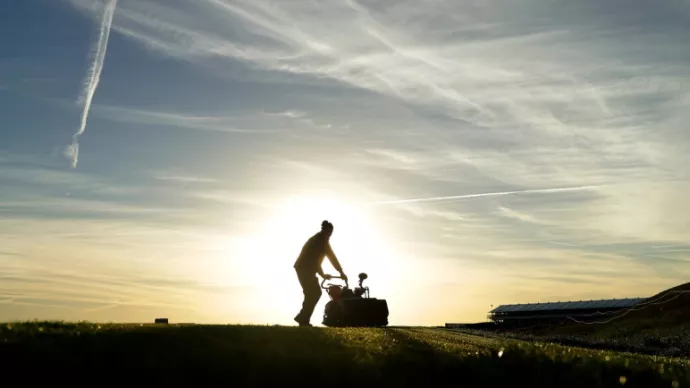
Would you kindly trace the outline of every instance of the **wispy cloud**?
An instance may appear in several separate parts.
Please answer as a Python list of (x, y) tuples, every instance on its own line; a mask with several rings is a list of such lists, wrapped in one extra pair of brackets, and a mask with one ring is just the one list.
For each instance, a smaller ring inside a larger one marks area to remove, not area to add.
[(329, 123), (317, 123), (317, 120), (309, 115), (307, 112), (296, 110), (285, 110), (287, 111), (273, 112), (265, 112), (266, 116), (277, 117), (285, 117), (306, 124), (311, 127), (322, 129), (328, 129), (333, 126)]
[(194, 130), (204, 130), (233, 133), (258, 134), (269, 134), (278, 132), (275, 128), (267, 127), (264, 122), (264, 127), (257, 127), (257, 122), (252, 122), (248, 123), (247, 117), (241, 117), (229, 115), (207, 115), (179, 112), (171, 112), (159, 110), (128, 107), (123, 107), (107, 105), (94, 105), (92, 113), (111, 120), (122, 122), (167, 127), (186, 128)]
[(79, 139), (85, 130), (92, 101), (98, 86), (103, 68), (108, 45), (109, 36), (115, 10), (117, 4), (117, 0), (109, 0), (104, 7), (99, 33), (99, 37), (94, 48), (93, 53), (94, 58), (88, 72), (84, 84), (84, 88), (80, 100), (83, 105), (83, 111), (81, 117), (81, 122), (77, 131), (73, 136), (73, 142), (65, 149), (65, 155), (71, 159), (73, 168), (77, 168), (79, 153)]
[(549, 244), (559, 245), (562, 246), (579, 248), (583, 246), (579, 245), (567, 243), (552, 241), (548, 241)]
[(302, 118), (306, 116), (307, 115), (306, 113), (302, 111), (292, 110), (286, 110), (288, 111), (274, 112), (266, 112), (267, 115), (274, 116), (280, 116), (287, 117), (295, 119), (296, 118)]
[(497, 210), (498, 214), (505, 217), (515, 219), (523, 222), (537, 224), (544, 224), (545, 222), (532, 215), (522, 212), (503, 206), (498, 205)]
[(219, 181), (213, 178), (197, 177), (192, 176), (170, 175), (160, 175), (155, 177), (155, 179), (163, 181), (170, 181), (184, 183), (215, 183)]

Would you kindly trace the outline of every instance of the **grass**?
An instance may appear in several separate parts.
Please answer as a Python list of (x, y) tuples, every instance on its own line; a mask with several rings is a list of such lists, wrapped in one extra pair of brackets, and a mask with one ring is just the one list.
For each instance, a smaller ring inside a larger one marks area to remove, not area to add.
[(462, 328), (456, 330), (463, 333), (491, 338), (503, 338), (534, 342), (547, 342), (570, 346), (613, 350), (668, 357), (690, 358), (690, 329), (684, 324), (673, 329), (665, 328), (641, 329), (637, 331), (631, 331), (623, 329), (619, 331), (609, 330), (598, 332), (587, 332), (565, 333), (554, 330), (550, 333), (543, 331), (535, 333), (529, 330), (483, 330)]
[(269, 386), (295, 384), (302, 386), (392, 386), (396, 387), (441, 386), (470, 387), (506, 386), (549, 387), (690, 387), (689, 360), (648, 356), (495, 338), (484, 338), (440, 329), (420, 328), (350, 329), (223, 325), (132, 325), (48, 322), (0, 323), (0, 360), (3, 371), (14, 372), (22, 384), (35, 385), (39, 383), (64, 384), (71, 386), (136, 385), (184, 385)]

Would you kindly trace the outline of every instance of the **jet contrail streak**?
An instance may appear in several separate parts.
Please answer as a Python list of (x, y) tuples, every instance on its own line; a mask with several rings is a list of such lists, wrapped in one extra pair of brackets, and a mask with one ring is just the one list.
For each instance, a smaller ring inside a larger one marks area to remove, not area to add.
[(73, 136), (72, 144), (68, 145), (65, 151), (65, 155), (72, 159), (72, 167), (76, 168), (78, 162), (79, 150), (79, 137), (84, 133), (93, 97), (98, 86), (103, 66), (114, 13), (116, 8), (117, 0), (108, 0), (106, 4), (100, 28), (99, 37), (94, 49), (94, 59), (88, 72), (84, 84), (84, 89), (80, 98), (84, 106), (79, 129)]
[(445, 196), (396, 200), (390, 201), (376, 202), (376, 204), (401, 204), (421, 202), (431, 202), (449, 200), (475, 198), (482, 197), (501, 196), (519, 194), (550, 193), (581, 191), (590, 190), (602, 186), (580, 186), (578, 187), (555, 188), (541, 189), (531, 189), (514, 191), (496, 192), (470, 194), (451, 196)]

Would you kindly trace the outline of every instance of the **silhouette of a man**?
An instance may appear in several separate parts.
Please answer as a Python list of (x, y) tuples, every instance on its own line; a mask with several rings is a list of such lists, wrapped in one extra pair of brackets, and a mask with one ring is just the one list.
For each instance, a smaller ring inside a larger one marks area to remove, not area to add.
[(321, 267), (324, 257), (328, 257), (330, 262), (343, 279), (347, 280), (347, 276), (345, 275), (339, 262), (331, 247), (329, 240), (333, 232), (333, 224), (327, 221), (323, 221), (321, 225), (321, 231), (310, 237), (303, 247), (299, 256), (294, 265), (298, 279), (303, 290), (304, 298), (301, 311), (294, 319), (300, 326), (311, 326), (310, 321), (312, 315), (315, 307), (321, 297), (322, 293), (316, 273), (325, 279), (330, 279), (331, 275), (324, 274)]

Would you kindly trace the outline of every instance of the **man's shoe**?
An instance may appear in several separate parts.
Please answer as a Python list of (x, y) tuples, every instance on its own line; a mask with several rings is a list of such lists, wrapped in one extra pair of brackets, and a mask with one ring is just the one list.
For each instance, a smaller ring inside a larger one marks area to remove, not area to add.
[(300, 314), (298, 314), (298, 315), (294, 317), (294, 321), (298, 323), (300, 327), (311, 327), (314, 325), (311, 325), (308, 321), (304, 321)]

